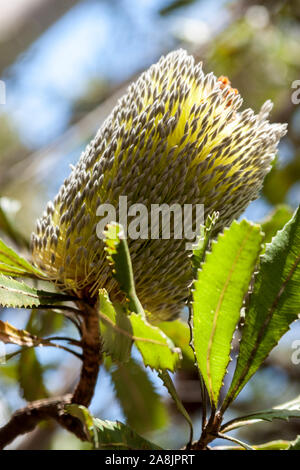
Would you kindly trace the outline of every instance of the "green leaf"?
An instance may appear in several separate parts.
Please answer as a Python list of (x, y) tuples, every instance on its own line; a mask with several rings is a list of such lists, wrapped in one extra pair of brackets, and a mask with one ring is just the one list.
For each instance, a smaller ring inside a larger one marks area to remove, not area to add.
[(65, 408), (67, 412), (76, 417), (83, 423), (90, 441), (92, 442), (95, 449), (108, 450), (162, 450), (159, 446), (141, 437), (129, 427), (120, 422), (105, 421), (92, 417), (87, 409), (83, 405), (67, 405)]
[(272, 243), (267, 245), (266, 252), (261, 258), (260, 270), (256, 278), (253, 290), (245, 316), (245, 323), (243, 328), (238, 360), (234, 376), (223, 407), (227, 407), (257, 370), (283, 335), (288, 330), (291, 323), (298, 318), (300, 306), (300, 211), (298, 208), (291, 220), (287, 223), (283, 230), (279, 231), (273, 239)]
[(181, 351), (175, 347), (173, 343), (159, 328), (152, 325), (143, 317), (139, 314), (133, 313), (126, 315), (126, 312), (121, 305), (116, 305), (111, 303), (106, 292), (102, 289), (100, 292), (100, 312), (99, 312), (101, 332), (103, 339), (103, 345), (104, 351), (111, 355), (116, 361), (126, 362), (129, 357), (132, 341), (134, 343), (141, 354), (145, 365), (157, 370), (164, 369), (174, 370), (181, 357)]
[(111, 368), (111, 376), (115, 391), (119, 402), (127, 419), (127, 424), (132, 427), (135, 431), (144, 433), (165, 427), (168, 420), (166, 409), (162, 403), (160, 397), (155, 390), (153, 385), (144, 367), (132, 359), (125, 364), (119, 364)]
[(105, 421), (95, 418), (94, 418), (93, 422), (96, 429), (98, 441), (99, 443), (97, 449), (127, 450), (162, 450), (162, 448), (140, 436), (129, 427), (118, 421), (114, 422), (110, 421)]
[(193, 424), (191, 419), (188, 413), (184, 407), (178, 395), (175, 387), (168, 372), (165, 370), (161, 371), (159, 371), (158, 374), (160, 378), (163, 382), (169, 393), (173, 399), (179, 412), (180, 412), (187, 422), (189, 426), (190, 430), (189, 444), (191, 444), (193, 440)]
[(141, 314), (142, 316), (146, 316), (144, 310), (138, 298), (136, 293), (133, 272), (128, 246), (124, 236), (124, 231), (121, 225), (114, 223), (108, 225), (104, 233), (106, 246), (105, 249), (108, 255), (107, 258), (112, 266), (114, 275), (119, 284), (120, 289), (123, 291), (127, 298), (129, 303), (128, 307), (130, 311)]
[(7, 275), (14, 276), (21, 276), (38, 278), (43, 279), (47, 279), (44, 273), (32, 265), (27, 261), (16, 253), (13, 249), (9, 247), (0, 239), (0, 272)]
[[(20, 352), (20, 356), (17, 367), (18, 379), (23, 397), (28, 401), (38, 400), (49, 396), (47, 389), (44, 383), (44, 379), (43, 375), (44, 371), (44, 367), (41, 365), (34, 348), (23, 348)], [(30, 337), (41, 336), (52, 333), (56, 326), (61, 327), (63, 323), (63, 316), (57, 314), (51, 310), (43, 312), (35, 310), (32, 310), (26, 326), (26, 330), (30, 331)], [(43, 343), (43, 340), (39, 340), (39, 344)]]
[(300, 435), (298, 435), (296, 439), (293, 441), (291, 441), (289, 447), (288, 446), (287, 450), (300, 450)]
[(161, 330), (171, 339), (175, 346), (181, 350), (183, 358), (183, 367), (194, 367), (195, 357), (191, 346), (190, 345), (190, 329), (188, 325), (181, 320), (179, 318), (178, 320), (162, 322), (156, 326)]
[(216, 223), (219, 217), (219, 212), (213, 212), (213, 214), (208, 216), (205, 222), (205, 225), (200, 225), (200, 234), (197, 238), (197, 242), (193, 247), (192, 257), (191, 257), (194, 276), (196, 278), (202, 262), (204, 261), (206, 251), (209, 245), (210, 240)]
[(43, 377), (43, 368), (38, 359), (35, 351), (32, 347), (27, 349), (23, 349), (20, 356), (18, 367), (18, 375), (20, 388), (21, 388), (23, 397), (28, 401), (31, 401), (39, 399), (49, 397), (48, 392), (44, 384)]
[(261, 223), (262, 229), (265, 235), (264, 239), (264, 243), (269, 243), (279, 230), (281, 230), (287, 222), (291, 219), (292, 215), (292, 211), (289, 207), (284, 205), (280, 205)]
[[(125, 294), (128, 301), (128, 310), (132, 312), (129, 316), (132, 332), (132, 338), (141, 354), (145, 364), (155, 369), (168, 369), (173, 371), (180, 357), (179, 350), (175, 348), (172, 342), (161, 330), (149, 324), (146, 318), (144, 310), (136, 294), (132, 266), (127, 243), (124, 237), (124, 232), (122, 228), (118, 223), (108, 224), (105, 234), (105, 248), (108, 254), (108, 259), (113, 268), (113, 273), (119, 284), (120, 288)], [(113, 313), (111, 310), (111, 324), (117, 324), (113, 319)], [(123, 330), (123, 334), (128, 337), (128, 331)], [(117, 330), (121, 333), (121, 328)]]
[[(251, 446), (253, 450), (288, 450), (289, 445), (290, 445), (289, 441), (283, 440), (274, 440), (276, 441), (272, 441), (265, 443)], [(245, 450), (244, 446), (239, 445), (241, 446), (216, 446), (215, 445), (214, 450)]]
[(276, 441), (271, 441), (266, 443), (255, 445), (252, 447), (256, 450), (288, 450), (289, 444), (289, 442), (284, 440), (274, 440)]
[(272, 421), (275, 419), (288, 420), (291, 418), (300, 418), (300, 395), (296, 399), (273, 408), (248, 414), (244, 416), (235, 418), (222, 426), (221, 431), (223, 432), (227, 432), (232, 430), (243, 426), (265, 421)]
[(173, 372), (181, 358), (181, 351), (177, 348), (176, 348), (172, 342), (159, 328), (148, 323), (146, 319), (137, 314), (132, 313), (129, 317), (131, 323), (134, 341), (137, 348), (141, 354), (145, 365), (157, 370), (163, 369), (167, 369)]
[(63, 301), (71, 300), (73, 298), (67, 295), (39, 290), (29, 286), (23, 282), (20, 282), (0, 274), (0, 305), (7, 307), (15, 307), (13, 308), (22, 307), (35, 307), (50, 304), (54, 304)]
[(100, 309), (99, 313), (100, 319), (100, 327), (103, 351), (109, 354), (112, 358), (114, 360), (118, 362), (125, 362), (129, 360), (133, 338), (131, 323), (126, 313), (121, 306), (113, 305), (110, 300), (107, 293), (103, 288), (99, 292)]
[(235, 221), (229, 229), (225, 229), (224, 234), (220, 234), (217, 240), (212, 242), (212, 251), (206, 255), (206, 260), (198, 274), (198, 279), (194, 282), (193, 303), (193, 341), (197, 363), (206, 385), (211, 401), (217, 406), (219, 395), (226, 369), (230, 359), (231, 344), (234, 332), (240, 317), (240, 312), (245, 295), (248, 289), (252, 274), (260, 252), (263, 235), (260, 231), (260, 227), (244, 220), (239, 223)]
[(98, 439), (96, 428), (94, 424), (94, 417), (90, 413), (88, 409), (82, 405), (70, 404), (71, 405), (66, 405), (64, 409), (66, 413), (67, 413), (79, 419), (83, 425), (86, 435), (89, 441), (93, 443), (94, 447), (97, 448), (99, 444)]

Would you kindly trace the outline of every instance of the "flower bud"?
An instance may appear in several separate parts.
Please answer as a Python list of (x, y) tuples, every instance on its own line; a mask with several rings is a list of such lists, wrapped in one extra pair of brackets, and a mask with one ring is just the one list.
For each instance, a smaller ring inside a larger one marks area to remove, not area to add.
[[(216, 229), (220, 230), (241, 214), (249, 202), (257, 198), (265, 176), (268, 172), (280, 139), (286, 132), (286, 124), (269, 124), (268, 116), (273, 104), (268, 100), (257, 115), (250, 109), (239, 111), (242, 99), (237, 90), (231, 88), (229, 80), (225, 77), (216, 78), (212, 73), (204, 74), (201, 64), (195, 65), (192, 57), (181, 49), (162, 58), (133, 83), (103, 124), (60, 189), (53, 203), (49, 203), (32, 240), (34, 261), (62, 288), (83, 295), (95, 296), (100, 288), (106, 288), (112, 300), (123, 300), (106, 259), (103, 240), (97, 236), (97, 210), (101, 204), (112, 204), (119, 216), (119, 196), (126, 196), (128, 208), (136, 203), (144, 204), (149, 211), (153, 204), (178, 204), (183, 208), (185, 204), (203, 204), (205, 217), (215, 211), (220, 212)], [(138, 295), (143, 306), (155, 320), (174, 318), (183, 307), (192, 277), (189, 254), (185, 247), (186, 239), (172, 237), (175, 230), (171, 230), (170, 239), (152, 239), (150, 233), (147, 239), (128, 239)], [(193, 222), (193, 230), (198, 229)]]

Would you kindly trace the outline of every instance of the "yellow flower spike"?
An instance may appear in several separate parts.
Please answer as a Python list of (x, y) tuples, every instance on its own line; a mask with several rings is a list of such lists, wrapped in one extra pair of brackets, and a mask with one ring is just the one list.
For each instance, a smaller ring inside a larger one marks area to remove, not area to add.
[[(37, 230), (32, 236), (33, 257), (36, 263), (63, 289), (73, 291), (80, 295), (95, 295), (100, 287), (107, 289), (112, 300), (122, 298), (105, 256), (103, 240), (97, 237), (96, 228), (100, 218), (95, 215), (100, 204), (109, 203), (118, 208), (119, 196), (128, 196), (128, 204), (143, 203), (149, 208), (151, 204), (204, 204), (205, 217), (214, 211), (220, 212), (216, 228), (220, 230), (241, 214), (250, 201), (256, 198), (276, 152), (279, 140), (286, 132), (286, 124), (269, 124), (268, 116), (273, 104), (268, 100), (257, 115), (250, 109), (240, 112), (242, 99), (226, 77), (216, 78), (212, 73), (204, 74), (201, 64), (195, 65), (192, 57), (181, 49), (164, 56), (131, 85), (81, 156), (79, 162), (65, 181), (53, 203), (49, 203), (43, 217), (37, 223)], [(136, 284), (136, 290), (143, 306), (156, 321), (174, 318), (184, 305), (192, 275), (189, 256), (184, 239), (165, 239), (132, 240), (128, 238)]]

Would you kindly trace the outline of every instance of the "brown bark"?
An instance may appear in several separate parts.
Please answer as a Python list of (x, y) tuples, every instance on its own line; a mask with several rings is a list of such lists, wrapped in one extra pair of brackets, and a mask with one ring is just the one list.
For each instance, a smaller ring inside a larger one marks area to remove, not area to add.
[(8, 423), (0, 429), (0, 450), (5, 447), (20, 435), (30, 432), (42, 421), (49, 419), (53, 419), (63, 427), (71, 432), (82, 440), (87, 440), (88, 438), (80, 421), (76, 418), (70, 415), (65, 412), (65, 405), (72, 403), (87, 406), (89, 405), (92, 399), (99, 371), (101, 356), (101, 345), (98, 312), (96, 305), (92, 306), (80, 301), (78, 304), (82, 313), (82, 334), (81, 343), (83, 360), (79, 382), (73, 394), (68, 394), (63, 396), (40, 400), (29, 403), (26, 407), (15, 412)]
[(79, 304), (80, 311), (84, 309), (84, 316), (82, 328), (82, 340), (83, 362), (80, 379), (72, 399), (72, 403), (80, 404), (88, 407), (92, 399), (94, 393), (94, 389), (97, 381), (101, 359), (101, 346), (99, 324), (99, 318), (97, 308), (98, 307), (80, 303)]

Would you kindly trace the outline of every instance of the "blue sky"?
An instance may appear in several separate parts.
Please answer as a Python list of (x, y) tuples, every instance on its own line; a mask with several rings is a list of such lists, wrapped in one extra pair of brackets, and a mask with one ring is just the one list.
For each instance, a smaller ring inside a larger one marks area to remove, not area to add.
[[(215, 8), (223, 4), (225, 0), (215, 0), (208, 2), (199, 2), (183, 10), (179, 10), (168, 17), (161, 17), (158, 13), (158, 9), (169, 2), (159, 0), (121, 0), (120, 2), (87, 0), (78, 4), (44, 33), (9, 71), (9, 78), (7, 82), (7, 104), (20, 133), (26, 144), (35, 147), (46, 144), (62, 132), (68, 120), (72, 101), (83, 94), (90, 80), (101, 77), (115, 83), (121, 82), (138, 70), (142, 69), (158, 58), (162, 52), (174, 48), (175, 42), (170, 33), (179, 15), (188, 18), (198, 18), (207, 23), (210, 28), (216, 27)], [(116, 6), (121, 3), (121, 9)]]

